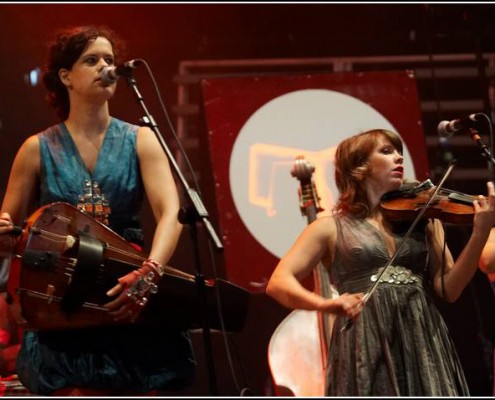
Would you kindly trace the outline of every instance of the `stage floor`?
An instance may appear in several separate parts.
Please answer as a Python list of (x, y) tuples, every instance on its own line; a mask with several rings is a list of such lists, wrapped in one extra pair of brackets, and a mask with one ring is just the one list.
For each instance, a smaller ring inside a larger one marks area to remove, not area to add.
[(16, 374), (4, 377), (0, 377), (0, 396), (33, 396), (21, 383), (18, 379)]

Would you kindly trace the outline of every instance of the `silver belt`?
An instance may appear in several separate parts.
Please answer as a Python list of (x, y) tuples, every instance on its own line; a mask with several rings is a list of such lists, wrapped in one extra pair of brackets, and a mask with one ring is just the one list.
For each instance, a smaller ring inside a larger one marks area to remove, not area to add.
[[(396, 266), (390, 265), (385, 272), (380, 278), (379, 282), (385, 283), (402, 284), (418, 283), (419, 277), (413, 274), (411, 270), (401, 266)], [(382, 271), (383, 271), (384, 267), (378, 269), (377, 273), (372, 275), (369, 279), (373, 282), (375, 282)]]

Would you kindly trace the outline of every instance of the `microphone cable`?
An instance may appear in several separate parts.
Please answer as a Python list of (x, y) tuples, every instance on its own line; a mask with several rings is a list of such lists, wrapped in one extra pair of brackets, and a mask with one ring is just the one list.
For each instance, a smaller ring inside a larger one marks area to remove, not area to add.
[[(150, 78), (161, 108), (167, 122), (168, 127), (174, 138), (190, 172), (194, 182), (194, 186), (200, 196), (201, 194), (199, 184), (195, 173), (191, 163), (174, 128), (155, 79), (152, 71), (145, 59), (133, 59), (139, 62), (145, 66)], [(224, 344), (232, 376), (236, 389), (241, 396), (246, 393), (253, 392), (248, 388), (241, 388), (233, 364), (231, 350), (228, 342), (222, 310), (220, 292), (219, 294), (218, 285), (214, 284), (214, 288), (220, 325)], [(208, 241), (208, 247), (212, 265), (213, 275), (216, 280), (218, 276), (215, 259), (211, 241)], [(242, 369), (242, 363), (238, 362), (241, 366)]]

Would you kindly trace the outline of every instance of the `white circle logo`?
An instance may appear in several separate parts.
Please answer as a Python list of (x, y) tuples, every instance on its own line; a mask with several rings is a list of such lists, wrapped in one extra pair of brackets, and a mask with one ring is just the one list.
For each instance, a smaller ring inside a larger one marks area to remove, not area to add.
[[(344, 139), (357, 133), (371, 129), (381, 128), (390, 130), (400, 134), (385, 117), (369, 105), (354, 97), (340, 92), (321, 89), (310, 89), (295, 91), (275, 98), (258, 109), (246, 122), (238, 134), (231, 153), (229, 172), (230, 185), (234, 202), (241, 219), (248, 230), (267, 251), (280, 258), (285, 254), (308, 222), (301, 214), (298, 195), (299, 181), (290, 175), (296, 156), (302, 156), (315, 167), (313, 177), (324, 213), (329, 214), (338, 195), (334, 180), (333, 156), (336, 146)], [(404, 167), (407, 178), (414, 178), (414, 166), (408, 150), (404, 143)]]

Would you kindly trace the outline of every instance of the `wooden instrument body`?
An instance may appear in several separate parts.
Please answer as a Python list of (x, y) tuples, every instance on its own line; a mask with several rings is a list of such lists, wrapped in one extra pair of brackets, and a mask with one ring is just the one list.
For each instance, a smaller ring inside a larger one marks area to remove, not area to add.
[[(274, 388), (276, 396), (324, 396), (325, 392), (327, 361), (327, 356), (334, 319), (334, 316), (315, 311), (297, 309), (291, 312), (279, 325), (270, 339), (268, 350), (268, 360), (274, 384)], [(300, 180), (300, 207), (309, 224), (317, 218), (317, 214), (321, 209), (318, 204), (319, 199), (311, 177), (314, 170), (313, 166), (305, 161), (303, 157), (298, 157), (291, 174)], [(314, 286), (314, 291), (324, 297), (329, 298), (338, 295), (329, 282), (328, 272), (321, 263), (313, 270)]]
[[(413, 221), (426, 205), (435, 188), (429, 179), (414, 187), (400, 190), (386, 194), (380, 203), (380, 207), (384, 216), (391, 221)], [(435, 218), (448, 223), (457, 224), (472, 224), (475, 212), (473, 202), (478, 197), (461, 193), (446, 189), (441, 189), (440, 191), (424, 211), (423, 218)]]
[(304, 397), (323, 396), (325, 392), (325, 371), (321, 363), (321, 352), (318, 315), (317, 311), (299, 310), (294, 310), (280, 323), (271, 338), (268, 349), (268, 355), (269, 365), (275, 386), (275, 392), (277, 396), (291, 396)]
[[(117, 283), (118, 278), (139, 267), (147, 255), (107, 227), (69, 204), (60, 202), (43, 206), (27, 219), (22, 236), (15, 250), (15, 256), (21, 260), (22, 267), (14, 263), (9, 277), (9, 291), (19, 305), (21, 316), (17, 316), (18, 321), (25, 320), (25, 329), (54, 329), (90, 327), (117, 324), (103, 305), (112, 299), (106, 295), (107, 291)], [(194, 276), (166, 266), (166, 272), (160, 281), (158, 293), (151, 295), (148, 303), (140, 314), (137, 323), (159, 324), (189, 328), (200, 328), (202, 323), (201, 306), (197, 280)], [(226, 331), (241, 331), (244, 322), (249, 296), (247, 291), (226, 281), (218, 280), (199, 281), (206, 293), (206, 311), (211, 329), (222, 329), (218, 315), (216, 289), (223, 300), (221, 304), (224, 315), (223, 321)]]

